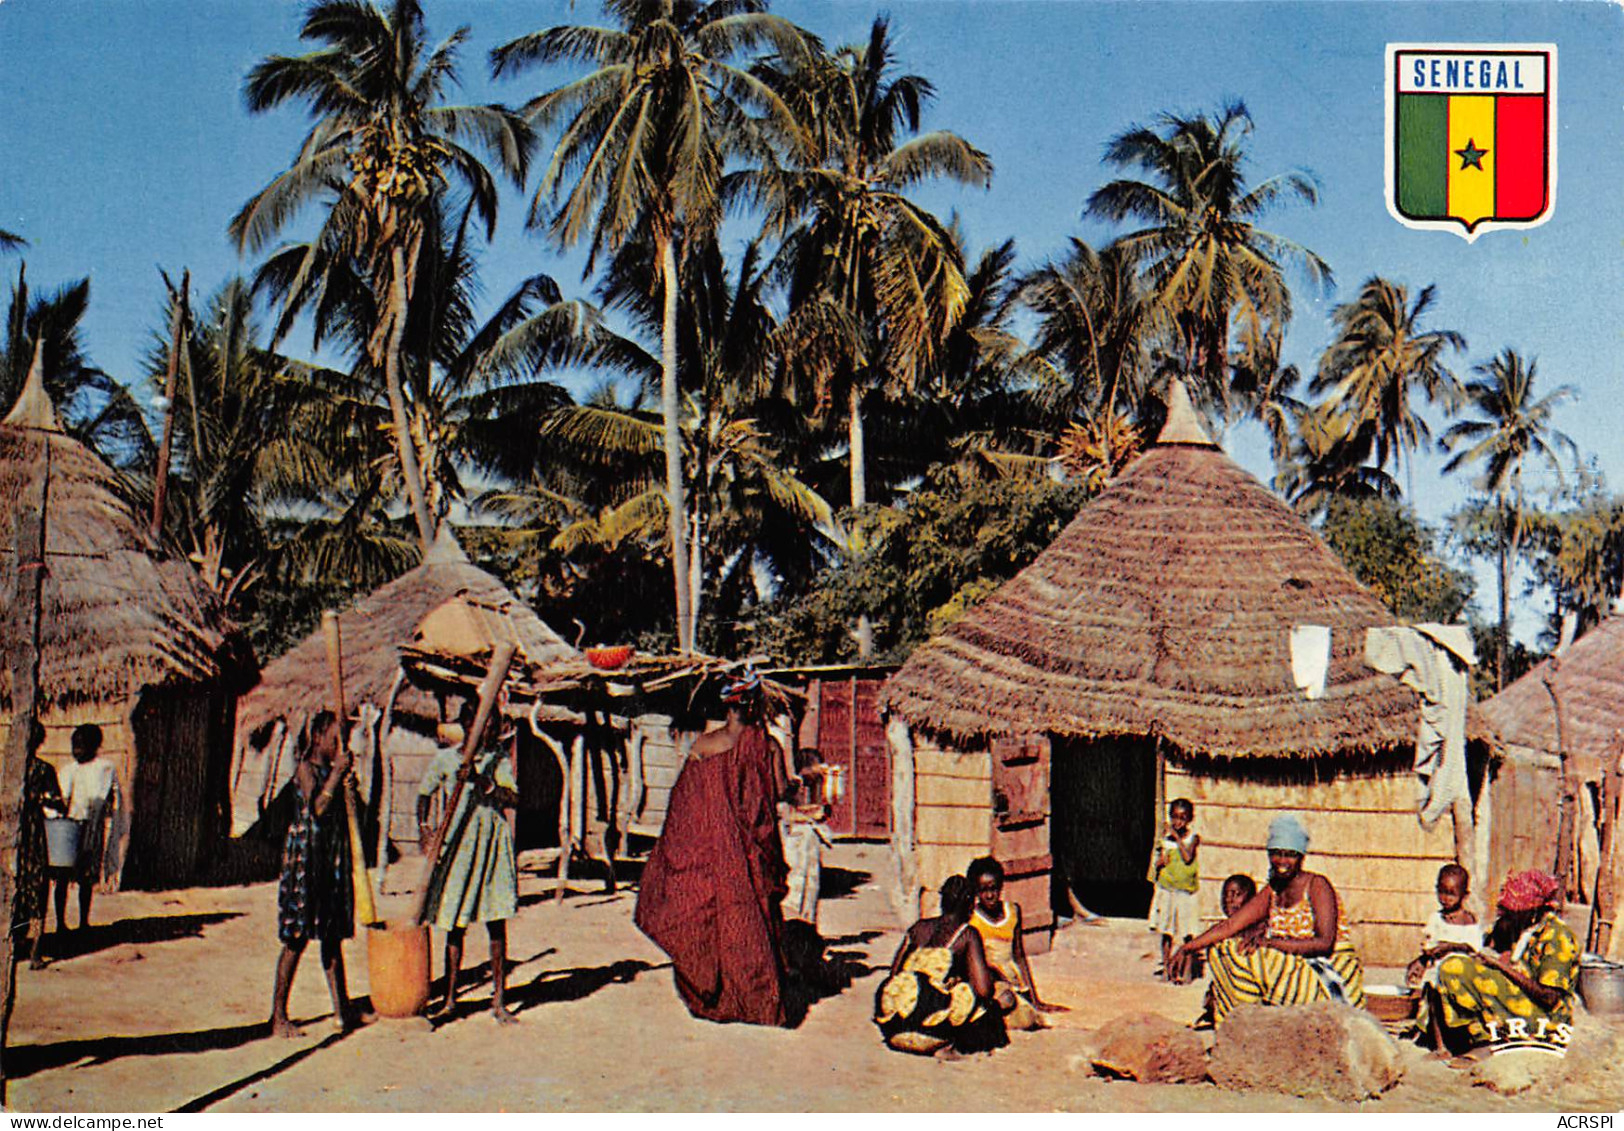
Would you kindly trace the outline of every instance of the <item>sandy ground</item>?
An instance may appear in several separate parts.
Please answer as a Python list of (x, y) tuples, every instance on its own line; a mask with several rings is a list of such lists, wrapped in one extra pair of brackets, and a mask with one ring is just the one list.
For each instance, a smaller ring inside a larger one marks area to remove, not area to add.
[[(691, 1019), (673, 991), (665, 957), (632, 926), (633, 890), (606, 896), (596, 883), (577, 883), (562, 906), (550, 900), (553, 880), (527, 871), (521, 878), (521, 914), (510, 926), (511, 993), (523, 1023), (500, 1027), (486, 1012), (490, 992), (483, 932), (469, 931), (467, 963), (479, 976), (458, 1018), (435, 1029), (422, 1020), (381, 1021), (346, 1035), (333, 1032), (326, 986), (312, 950), (292, 991), (292, 1015), (308, 1027), (304, 1039), (272, 1040), (264, 1027), (275, 955), (275, 884), (98, 897), (91, 932), (63, 936), (61, 956), (42, 971), (22, 970), (5, 1060), (11, 1109), (55, 1113), (189, 1111), (596, 1111), (917, 1111), (970, 1110), (1241, 1111), (1350, 1110), (1333, 1104), (1202, 1086), (1155, 1086), (1102, 1080), (1088, 1068), (1098, 1029), (1117, 1015), (1148, 1010), (1185, 1022), (1199, 1012), (1200, 987), (1170, 987), (1153, 980), (1152, 937), (1141, 922), (1070, 926), (1032, 966), (1045, 997), (1071, 1005), (1050, 1032), (1013, 1034), (1011, 1047), (989, 1056), (947, 1063), (888, 1052), (869, 1019), (873, 992), (900, 938), (883, 885), (886, 858), (880, 846), (842, 843), (830, 853), (831, 877), (845, 893), (824, 903), (822, 927), (833, 952), (859, 968), (851, 989), (816, 1004), (796, 1031), (713, 1025)], [(1415, 1111), (1615, 1110), (1624, 1105), (1624, 1057), (1610, 1056), (1522, 1096), (1506, 1098), (1471, 1085), (1464, 1072), (1416, 1054), (1404, 1079), (1384, 1096), (1351, 1110)], [(364, 943), (347, 946), (352, 996), (368, 993)]]

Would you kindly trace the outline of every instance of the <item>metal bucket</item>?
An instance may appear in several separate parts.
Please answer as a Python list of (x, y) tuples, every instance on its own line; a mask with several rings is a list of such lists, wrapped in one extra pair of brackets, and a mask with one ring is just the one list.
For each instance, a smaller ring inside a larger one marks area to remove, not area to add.
[(44, 820), (48, 866), (55, 868), (69, 868), (76, 865), (81, 835), (81, 822), (73, 819), (47, 816)]
[(1581, 964), (1578, 982), (1579, 993), (1589, 1013), (1612, 1016), (1624, 1015), (1624, 965), (1608, 962), (1586, 961)]

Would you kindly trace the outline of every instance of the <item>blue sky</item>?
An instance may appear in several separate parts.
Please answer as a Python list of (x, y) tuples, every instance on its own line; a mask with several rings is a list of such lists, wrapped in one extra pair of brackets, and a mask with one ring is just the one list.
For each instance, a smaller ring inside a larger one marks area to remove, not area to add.
[[(927, 75), (939, 89), (925, 125), (956, 130), (989, 153), (997, 170), (990, 191), (929, 188), (919, 198), (941, 212), (957, 210), (975, 250), (1015, 237), (1022, 267), (1059, 255), (1068, 236), (1103, 245), (1113, 231), (1080, 218), (1086, 197), (1110, 176), (1098, 160), (1107, 138), (1164, 110), (1204, 111), (1241, 97), (1255, 119), (1253, 179), (1302, 166), (1319, 177), (1321, 205), (1281, 209), (1265, 225), (1316, 250), (1336, 271), (1338, 292), (1321, 301), (1299, 287), (1286, 358), (1309, 371), (1327, 340), (1329, 310), (1377, 272), (1413, 288), (1437, 284), (1434, 325), (1460, 329), (1471, 348), (1454, 362), (1459, 373), (1510, 345), (1537, 360), (1543, 384), (1573, 383), (1582, 394), (1557, 420), (1618, 487), (1624, 480), (1615, 398), (1624, 325), (1624, 108), (1616, 62), (1624, 45), (1624, 8), (1587, 0), (1558, 3), (1135, 3), (903, 0), (894, 3), (781, 1), (773, 7), (834, 44), (864, 39), (875, 13), (889, 10), (901, 67)], [(239, 260), (224, 231), (231, 214), (290, 159), (307, 123), (297, 108), (251, 118), (241, 105), (242, 76), (265, 53), (297, 53), (301, 4), (259, 0), (0, 0), (0, 140), (8, 165), (0, 184), (0, 225), (31, 240), (26, 256), (34, 286), (53, 286), (89, 274), (94, 292), (85, 330), (92, 358), (119, 378), (135, 379), (162, 301), (157, 269), (189, 268), (201, 292), (254, 265)], [(1537, 230), (1488, 233), (1471, 244), (1449, 233), (1409, 231), (1389, 217), (1383, 199), (1383, 69), (1385, 44), (1392, 42), (1553, 42), (1558, 48), (1558, 184), (1554, 217)], [(463, 69), (466, 99), (521, 102), (548, 81), (538, 73), (493, 84), (483, 61), (488, 48), (549, 24), (597, 20), (592, 1), (428, 0), (430, 31), (438, 37), (467, 22), (473, 30)], [(492, 302), (530, 272), (550, 271), (573, 293), (584, 293), (578, 256), (561, 257), (522, 227), (523, 204), (512, 195), (483, 265)], [(1438, 457), (1419, 457), (1410, 476), (1412, 500), (1425, 519), (1438, 523), (1465, 498), (1466, 484), (1441, 477)], [(1269, 469), (1259, 433), (1248, 425), (1225, 438), (1233, 455), (1265, 477)], [(1487, 574), (1481, 575), (1480, 604), (1492, 606)], [(1525, 637), (1535, 624), (1526, 611), (1518, 626)]]

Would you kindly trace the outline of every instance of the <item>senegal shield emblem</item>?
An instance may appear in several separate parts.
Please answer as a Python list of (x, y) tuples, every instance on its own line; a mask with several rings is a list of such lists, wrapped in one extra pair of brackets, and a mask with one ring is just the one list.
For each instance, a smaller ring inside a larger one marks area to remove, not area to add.
[(1399, 222), (1411, 228), (1453, 231), (1469, 241), (1492, 229), (1534, 227), (1552, 214), (1556, 183), (1556, 47), (1552, 44), (1388, 44), (1386, 78), (1386, 198), (1389, 211)]

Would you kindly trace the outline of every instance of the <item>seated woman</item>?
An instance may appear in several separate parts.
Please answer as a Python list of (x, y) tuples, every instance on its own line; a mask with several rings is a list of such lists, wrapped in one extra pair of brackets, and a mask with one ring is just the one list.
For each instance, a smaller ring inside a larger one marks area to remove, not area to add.
[(1003, 1016), (993, 1001), (993, 980), (979, 936), (969, 925), (975, 895), (966, 876), (950, 876), (940, 888), (942, 915), (920, 920), (910, 927), (892, 962), (891, 972), (876, 994), (875, 1019), (890, 1048), (929, 1056), (948, 1048), (954, 1054), (988, 1051), (1008, 1044)]
[(1437, 984), (1426, 988), (1420, 1025), (1440, 1050), (1457, 1051), (1506, 1039), (1531, 1039), (1565, 1043), (1573, 1018), (1573, 1000), (1579, 969), (1580, 949), (1575, 935), (1556, 913), (1562, 887), (1555, 877), (1533, 869), (1507, 877), (1498, 900), (1498, 916), (1489, 936), (1489, 948), (1474, 954), (1448, 954), (1437, 965)]
[(1040, 1013), (1060, 1011), (1066, 1008), (1043, 1002), (1038, 995), (1024, 948), (1022, 914), (1020, 904), (1003, 901), (1004, 869), (995, 857), (985, 856), (972, 861), (966, 875), (977, 897), (970, 924), (980, 937), (994, 981), (993, 997), (1006, 1016), (1006, 1027), (1025, 1030), (1048, 1028)]
[[(1270, 871), (1268, 884), (1226, 919), (1179, 948), (1174, 958), (1183, 959), (1181, 952), (1208, 951), (1215, 1022), (1220, 1025), (1237, 1005), (1248, 1003), (1275, 1005), (1306, 1004), (1322, 1000), (1340, 1000), (1356, 1007), (1364, 1006), (1363, 969), (1346, 931), (1336, 890), (1325, 876), (1303, 870), (1303, 860), (1310, 840), (1307, 831), (1294, 816), (1282, 816), (1271, 822), (1267, 842)], [(1252, 926), (1267, 923), (1262, 939), (1242, 938)]]

